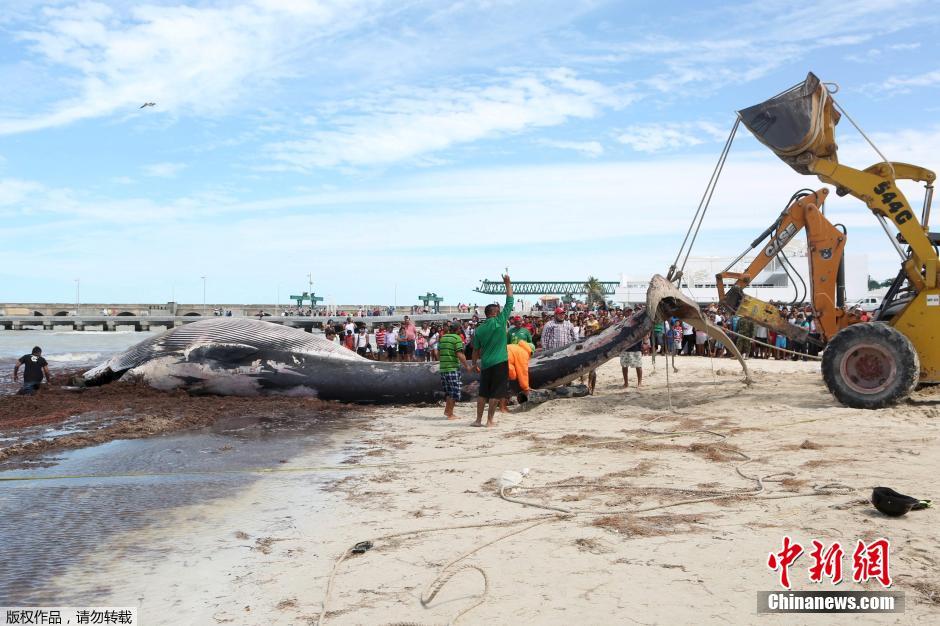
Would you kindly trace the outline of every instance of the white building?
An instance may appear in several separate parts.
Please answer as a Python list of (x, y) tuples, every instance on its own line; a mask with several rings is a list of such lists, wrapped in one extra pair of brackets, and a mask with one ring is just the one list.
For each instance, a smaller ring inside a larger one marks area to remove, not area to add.
[[(765, 301), (790, 302), (796, 299), (810, 301), (811, 297), (809, 291), (811, 287), (805, 246), (800, 242), (793, 242), (785, 248), (788, 260), (796, 272), (805, 284), (806, 296), (802, 296), (804, 288), (799, 278), (788, 276), (780, 259), (773, 259), (744, 292)], [(717, 302), (718, 296), (715, 275), (726, 270), (734, 257), (689, 257), (681, 284), (682, 291), (701, 304)], [(868, 256), (863, 254), (845, 254), (846, 303), (852, 304), (868, 293)], [(627, 277), (622, 275), (621, 282), (612, 298), (616, 303), (633, 304), (645, 302), (649, 279), (640, 277)], [(751, 255), (745, 257), (733, 266), (729, 271), (743, 272), (755, 257)]]

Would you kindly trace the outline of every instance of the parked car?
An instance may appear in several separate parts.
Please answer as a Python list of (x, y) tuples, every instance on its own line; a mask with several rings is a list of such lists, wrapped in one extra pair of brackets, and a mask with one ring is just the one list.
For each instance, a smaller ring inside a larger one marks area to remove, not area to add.
[(851, 306), (857, 307), (861, 310), (871, 313), (877, 310), (881, 306), (882, 300), (882, 296), (873, 294), (869, 294), (860, 299)]

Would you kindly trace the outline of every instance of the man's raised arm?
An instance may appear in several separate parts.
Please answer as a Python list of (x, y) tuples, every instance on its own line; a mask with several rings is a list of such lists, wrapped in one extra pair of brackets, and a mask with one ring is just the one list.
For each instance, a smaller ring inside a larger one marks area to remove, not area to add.
[(506, 291), (506, 299), (503, 308), (500, 313), (500, 318), (505, 325), (513, 309), (514, 303), (512, 284), (509, 275), (506, 274), (502, 276)]

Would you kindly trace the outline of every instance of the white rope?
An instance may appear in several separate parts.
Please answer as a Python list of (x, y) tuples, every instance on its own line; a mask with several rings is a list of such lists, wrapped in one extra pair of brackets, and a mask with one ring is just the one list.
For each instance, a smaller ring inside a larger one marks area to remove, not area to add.
[[(794, 476), (794, 472), (780, 472), (763, 476), (749, 476), (743, 473), (740, 468), (753, 461), (749, 456), (737, 450), (725, 449), (724, 451), (739, 454), (747, 461), (734, 469), (741, 477), (756, 482), (756, 488), (752, 490), (723, 492), (697, 498), (639, 508), (601, 510), (591, 509), (577, 510), (529, 501), (509, 496), (507, 492), (511, 489), (565, 488), (590, 486), (595, 488), (600, 485), (588, 484), (569, 484), (534, 487), (505, 486), (500, 489), (499, 496), (507, 501), (532, 507), (561, 512), (574, 516), (583, 516), (633, 515), (673, 507), (701, 503), (735, 497), (753, 498), (765, 492), (765, 482), (778, 482), (769, 480), (779, 476)], [(778, 499), (830, 495), (845, 495), (855, 490), (850, 486), (834, 482), (815, 486), (812, 492), (765, 496), (758, 499)], [(693, 493), (697, 490), (686, 490)]]
[(777, 347), (773, 345), (763, 342), (752, 337), (748, 337), (725, 328), (726, 333), (745, 339), (770, 348), (779, 351), (814, 360), (822, 360), (822, 356), (809, 355), (811, 354), (797, 352), (783, 348)]
[[(666, 379), (667, 395), (668, 407), (670, 411), (675, 412), (672, 402), (671, 395), (671, 385), (669, 373), (669, 356), (670, 355), (666, 354), (666, 368)], [(674, 361), (675, 355), (673, 355), (673, 367), (674, 365)]]
[[(488, 542), (453, 560), (442, 568), (441, 573), (430, 583), (421, 600), (423, 605), (430, 603), (444, 585), (464, 567), (445, 575), (449, 567), (487, 546), (551, 520), (562, 517), (556, 514), (530, 517), (500, 522), (491, 522), (419, 529), (385, 535), (371, 540), (375, 542), (406, 536), (465, 529), (484, 528), (513, 525), (532, 521), (537, 522), (497, 538)], [(352, 553), (352, 546), (343, 552), (334, 563), (330, 573), (321, 603), (321, 609), (314, 623), (318, 626), (324, 623), (334, 581), (340, 566)], [(482, 603), (489, 589), (489, 583), (486, 573), (481, 568), (474, 566), (482, 575), (484, 579), (484, 590), (479, 602), (459, 612), (451, 621), (452, 624), (461, 616)]]

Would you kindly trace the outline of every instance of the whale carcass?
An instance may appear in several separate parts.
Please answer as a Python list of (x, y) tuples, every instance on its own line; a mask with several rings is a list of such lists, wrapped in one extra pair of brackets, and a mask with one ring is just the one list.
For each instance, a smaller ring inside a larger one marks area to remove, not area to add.
[[(84, 385), (101, 385), (128, 375), (160, 390), (183, 389), (191, 393), (246, 396), (265, 395), (307, 395), (322, 399), (361, 403), (400, 403), (433, 401), (443, 397), (437, 363), (396, 363), (369, 360), (316, 334), (274, 323), (245, 318), (215, 318), (186, 324), (144, 341), (83, 374)], [(647, 308), (593, 336), (561, 348), (540, 353), (530, 361), (529, 380), (532, 389), (550, 388), (565, 384), (608, 361), (649, 334), (655, 313), (704, 321), (697, 306), (683, 296), (663, 278), (655, 276), (649, 289)], [(463, 372), (464, 392), (473, 395), (478, 383), (478, 374)]]

